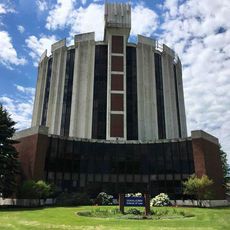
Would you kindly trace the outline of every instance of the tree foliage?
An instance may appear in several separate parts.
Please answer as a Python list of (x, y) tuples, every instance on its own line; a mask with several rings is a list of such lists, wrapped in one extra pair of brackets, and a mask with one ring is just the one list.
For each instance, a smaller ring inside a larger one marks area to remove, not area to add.
[(220, 155), (222, 164), (222, 168), (224, 179), (224, 184), (226, 185), (228, 181), (229, 183), (229, 177), (230, 171), (227, 159), (227, 153), (223, 151), (222, 147), (221, 146), (220, 144)]
[(207, 175), (204, 175), (200, 178), (193, 174), (186, 180), (188, 181), (183, 182), (184, 188), (184, 194), (195, 196), (200, 205), (201, 205), (201, 202), (199, 201), (212, 198), (211, 186), (213, 185), (213, 181), (210, 179), (209, 179)]
[(36, 182), (32, 180), (26, 180), (28, 181), (24, 181), (19, 190), (18, 198), (33, 199), (45, 199), (49, 197), (52, 194), (53, 190), (51, 185), (41, 180), (40, 180)]
[(0, 194), (4, 197), (8, 197), (12, 195), (16, 190), (16, 176), (19, 172), (19, 167), (18, 154), (13, 144), (17, 143), (17, 142), (11, 139), (15, 131), (14, 125), (16, 124), (11, 118), (8, 112), (4, 109), (2, 105), (0, 103)]

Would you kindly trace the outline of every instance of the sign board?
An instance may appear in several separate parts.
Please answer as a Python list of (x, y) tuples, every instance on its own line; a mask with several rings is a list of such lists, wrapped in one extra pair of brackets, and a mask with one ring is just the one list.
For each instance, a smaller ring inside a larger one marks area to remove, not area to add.
[(126, 206), (145, 206), (145, 202), (144, 197), (125, 197), (124, 204)]
[(125, 195), (124, 193), (120, 193), (119, 196), (119, 208), (120, 212), (124, 214), (124, 207), (127, 206), (144, 206), (145, 208), (145, 215), (150, 215), (150, 195), (146, 193), (145, 195), (144, 193), (144, 197), (125, 197)]

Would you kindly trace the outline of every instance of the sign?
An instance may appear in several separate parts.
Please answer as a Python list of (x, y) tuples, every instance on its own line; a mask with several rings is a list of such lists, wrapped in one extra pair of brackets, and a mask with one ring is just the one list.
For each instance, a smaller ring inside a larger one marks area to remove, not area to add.
[(124, 205), (127, 206), (145, 206), (145, 204), (144, 197), (125, 197), (125, 200)]
[(124, 207), (127, 206), (145, 206), (145, 215), (150, 215), (150, 195), (148, 194), (144, 194), (144, 197), (125, 197), (125, 195), (124, 193), (120, 193), (119, 196), (119, 208), (120, 212), (124, 214)]

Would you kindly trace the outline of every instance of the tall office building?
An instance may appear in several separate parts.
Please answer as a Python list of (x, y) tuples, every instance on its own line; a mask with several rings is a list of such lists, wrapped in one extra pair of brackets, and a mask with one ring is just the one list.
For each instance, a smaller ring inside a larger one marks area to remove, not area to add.
[[(112, 4), (106, 3), (105, 8), (104, 41), (95, 41), (94, 33), (79, 34), (74, 37), (74, 46), (66, 47), (66, 39), (56, 42), (51, 49), (52, 53), (49, 57), (45, 51), (41, 58), (38, 69), (38, 77), (32, 122), (32, 128), (18, 133), (15, 138), (21, 140), (18, 148), (26, 177), (38, 179), (43, 178), (55, 184), (64, 190), (84, 190), (90, 189), (96, 192), (104, 190), (115, 192), (128, 191), (148, 191), (152, 194), (167, 192), (173, 197), (182, 196), (181, 181), (193, 173), (200, 175), (207, 174), (214, 179), (217, 198), (223, 196), (223, 190), (221, 186), (222, 174), (219, 153), (218, 140), (210, 135), (201, 131), (192, 131), (192, 137), (187, 137), (181, 63), (179, 58), (174, 51), (165, 45), (161, 45), (154, 39), (138, 35), (136, 44), (128, 42), (131, 28), (131, 8), (129, 4)], [(33, 150), (28, 153), (29, 147)]]

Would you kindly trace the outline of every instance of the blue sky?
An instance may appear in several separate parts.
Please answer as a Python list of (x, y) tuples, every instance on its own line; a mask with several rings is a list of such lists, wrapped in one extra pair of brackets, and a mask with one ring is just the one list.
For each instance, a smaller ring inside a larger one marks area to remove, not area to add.
[[(129, 1), (132, 5), (132, 28), (130, 40), (135, 41), (136, 35), (140, 34), (153, 37), (173, 48), (178, 53), (183, 65), (183, 76), (186, 112), (189, 136), (192, 129), (202, 129), (218, 137), (223, 148), (229, 155), (230, 162), (230, 22), (230, 0), (217, 0), (213, 1), (207, 0), (153, 0), (151, 1)], [(72, 44), (74, 35), (79, 33), (95, 31), (97, 40), (103, 40), (103, 26), (104, 1), (94, 0), (0, 0), (0, 100), (12, 115), (17, 124), (17, 129), (23, 129), (30, 126), (37, 74), (37, 65), (40, 56), (46, 48), (50, 54), (50, 45), (60, 39), (66, 38), (68, 45)]]

